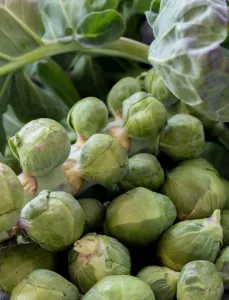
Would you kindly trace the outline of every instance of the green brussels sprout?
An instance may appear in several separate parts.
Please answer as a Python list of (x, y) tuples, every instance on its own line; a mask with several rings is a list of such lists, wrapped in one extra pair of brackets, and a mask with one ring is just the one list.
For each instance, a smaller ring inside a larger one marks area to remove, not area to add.
[(164, 266), (176, 271), (181, 271), (185, 264), (191, 261), (198, 260), (206, 260), (214, 263), (221, 246), (223, 238), (223, 232), (220, 223), (220, 210), (216, 210), (210, 218), (184, 221), (178, 223), (170, 227), (161, 237), (158, 243), (157, 253), (158, 261)]
[(168, 106), (166, 107), (167, 111), (167, 113), (168, 119), (169, 119), (174, 116), (178, 114), (190, 114), (189, 110), (189, 106), (188, 106), (183, 102), (179, 100), (178, 100), (170, 106), (168, 108)]
[(224, 209), (227, 210), (229, 209), (229, 181), (223, 178), (222, 177), (222, 181), (224, 186), (226, 197)]
[(164, 172), (161, 166), (156, 157), (150, 154), (146, 153), (140, 153), (130, 158), (128, 163), (129, 171), (122, 179), (119, 184), (122, 189), (126, 191), (130, 190), (136, 187), (144, 187), (151, 190), (158, 190), (164, 182)]
[(123, 178), (128, 170), (128, 154), (124, 148), (117, 140), (110, 136), (105, 134), (95, 134), (89, 138), (83, 147), (80, 154), (79, 164), (79, 168), (82, 178), (105, 186), (112, 186)]
[(223, 295), (224, 290), (222, 276), (218, 273), (214, 264), (210, 262), (202, 260), (198, 260), (196, 261), (192, 261), (185, 265), (181, 272), (178, 280), (177, 293), (177, 300), (182, 300), (187, 299), (198, 300), (202, 299), (207, 300), (221, 300)]
[(8, 235), (4, 232), (9, 230), (16, 225), (18, 220), (23, 203), (24, 199), (24, 193), (23, 188), (18, 178), (11, 168), (4, 164), (0, 162), (0, 193), (1, 197), (0, 206), (0, 241), (7, 239)]
[(182, 162), (179, 163), (179, 167), (180, 166), (199, 168), (210, 171), (214, 172), (215, 174), (219, 176), (219, 174), (217, 170), (216, 170), (212, 164), (203, 158), (200, 157), (198, 158), (186, 160)]
[(160, 150), (172, 158), (176, 160), (181, 160), (194, 158), (199, 157), (203, 149), (205, 142), (205, 138), (203, 126), (201, 122), (196, 118), (192, 116), (185, 114), (178, 114), (168, 119), (168, 124), (162, 132), (160, 138)]
[(131, 260), (130, 255), (128, 249), (124, 246), (117, 240), (109, 236), (92, 234), (89, 234), (84, 237), (76, 242), (74, 246), (74, 250), (69, 252), (69, 272), (71, 281), (78, 286), (82, 293), (86, 293), (90, 288), (100, 280), (105, 277), (109, 275), (129, 275), (131, 268)]
[(14, 245), (0, 248), (0, 263), (1, 267), (0, 278), (0, 290), (10, 294), (14, 287), (33, 271), (37, 269), (43, 268), (53, 270), (55, 270), (58, 262), (56, 254), (51, 252), (46, 251), (34, 243), (24, 243), (22, 244)]
[(79, 101), (73, 106), (69, 112), (67, 119), (68, 125), (70, 129), (71, 129), (81, 136), (87, 139), (94, 134), (101, 131), (107, 124), (108, 120), (108, 111), (106, 105), (100, 100), (96, 98), (92, 97), (88, 97)]
[(96, 228), (98, 228), (102, 226), (104, 218), (105, 212), (103, 204), (99, 201), (95, 199), (91, 198), (84, 198), (86, 199), (82, 199), (78, 200), (78, 201), (84, 212), (85, 216), (85, 223), (84, 232), (88, 232)]
[(206, 142), (202, 152), (201, 154), (201, 158), (202, 157), (211, 163), (218, 171), (220, 175), (221, 176), (229, 180), (229, 167), (228, 169), (229, 161), (229, 151), (227, 150), (222, 146), (218, 144), (211, 142)]
[[(217, 209), (223, 209), (225, 205), (226, 197), (225, 189), (222, 180), (217, 174), (214, 168), (210, 164), (210, 168), (204, 167), (208, 162), (194, 159), (194, 160), (183, 162), (171, 171), (167, 173), (166, 180), (161, 192), (170, 198), (173, 202), (177, 210), (177, 215), (180, 220), (193, 219), (198, 219), (208, 217)], [(197, 165), (204, 164), (203, 167)]]
[(225, 246), (229, 246), (229, 210), (222, 210), (221, 213), (221, 221), (220, 221), (223, 231), (223, 245)]
[(44, 190), (35, 198), (25, 205), (21, 212), (21, 216), (19, 222), (19, 226), (25, 231), (29, 238), (30, 238), (37, 243), (43, 248), (50, 251), (60, 251), (65, 249), (72, 245), (77, 239), (79, 239), (83, 232), (85, 223), (85, 216), (83, 210), (77, 200), (71, 195), (61, 191), (55, 192)]
[(224, 289), (228, 289), (229, 287), (229, 247), (224, 247), (226, 248), (223, 248), (218, 257), (215, 263), (216, 268), (218, 272), (220, 272), (223, 278), (224, 285)]
[(160, 102), (150, 94), (143, 92), (137, 92), (123, 102), (123, 125), (128, 135), (133, 138), (138, 139), (145, 139), (151, 137), (155, 137), (163, 130), (167, 123), (167, 112), (163, 104)]
[(24, 172), (33, 176), (42, 176), (46, 174), (53, 169), (61, 165), (67, 159), (70, 152), (71, 145), (67, 133), (62, 125), (55, 121), (50, 119), (44, 118), (40, 118), (32, 121), (23, 126), (21, 130), (15, 134), (15, 136), (9, 139), (9, 145), (12, 151), (15, 156), (20, 162), (22, 168)]
[(154, 192), (142, 187), (138, 187), (127, 192), (117, 197), (108, 205), (106, 215), (106, 226), (109, 233), (120, 241), (129, 245), (145, 245), (158, 239), (163, 232), (172, 225), (176, 217), (176, 210), (171, 200), (167, 197), (161, 194)]
[(148, 284), (136, 277), (128, 275), (111, 275), (106, 277), (102, 279), (96, 284), (84, 295), (83, 300), (125, 300), (129, 299), (134, 300), (155, 300), (153, 292)]
[(21, 300), (25, 299), (34, 300), (46, 299), (51, 300), (80, 300), (80, 295), (77, 287), (60, 275), (52, 271), (44, 269), (37, 269), (31, 273), (16, 286), (13, 290), (11, 296), (11, 300)]
[(148, 284), (151, 288), (154, 293), (156, 299), (159, 300), (174, 300), (176, 295), (177, 287), (177, 283), (179, 275), (179, 272), (176, 272), (170, 269), (165, 267), (153, 266), (149, 266), (144, 268), (137, 274), (138, 279), (139, 278)]
[(145, 91), (152, 94), (157, 100), (161, 102), (167, 107), (171, 106), (172, 105), (177, 102), (177, 99), (166, 86), (162, 78), (156, 70), (157, 69), (153, 68), (147, 72), (144, 83)]
[(141, 87), (138, 80), (134, 78), (130, 77), (125, 77), (118, 81), (112, 88), (109, 93), (107, 97), (107, 102), (108, 108), (112, 115), (116, 117), (121, 117), (122, 115), (123, 104), (124, 100), (125, 100), (135, 93), (141, 91)]

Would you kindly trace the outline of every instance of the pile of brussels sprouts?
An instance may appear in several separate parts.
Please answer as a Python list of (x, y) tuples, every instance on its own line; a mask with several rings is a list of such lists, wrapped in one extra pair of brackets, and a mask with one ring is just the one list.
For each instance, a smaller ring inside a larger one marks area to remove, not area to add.
[(220, 300), (229, 284), (229, 153), (226, 149), (228, 130), (225, 124), (208, 119), (173, 96), (155, 70), (152, 69), (136, 78), (126, 77), (117, 82), (109, 92), (106, 103), (94, 97), (85, 98), (77, 102), (69, 112), (67, 120), (68, 126), (75, 134), (75, 141), (71, 143), (66, 128), (52, 119), (37, 119), (28, 123), (8, 141), (11, 150), (20, 163), (21, 173), (17, 174), (4, 163), (4, 157), (0, 157), (0, 288), (3, 297), (8, 295), (13, 300), (63, 299), (70, 300), (175, 300)]

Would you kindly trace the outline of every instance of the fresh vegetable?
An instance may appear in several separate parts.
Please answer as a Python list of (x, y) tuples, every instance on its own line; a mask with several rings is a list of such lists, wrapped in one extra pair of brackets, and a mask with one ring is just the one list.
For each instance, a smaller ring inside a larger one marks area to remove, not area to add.
[(225, 289), (228, 289), (229, 287), (229, 247), (224, 247), (226, 248), (223, 248), (218, 257), (215, 263), (217, 271), (220, 272), (223, 278), (224, 286)]

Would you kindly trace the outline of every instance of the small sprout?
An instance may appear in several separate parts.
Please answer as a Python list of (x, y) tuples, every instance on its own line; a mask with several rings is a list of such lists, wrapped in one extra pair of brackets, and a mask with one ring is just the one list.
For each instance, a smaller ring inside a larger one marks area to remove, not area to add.
[(223, 278), (224, 285), (224, 289), (228, 289), (229, 287), (229, 247), (224, 247), (226, 248), (223, 248), (218, 257), (215, 263), (216, 268), (218, 272), (220, 272)]

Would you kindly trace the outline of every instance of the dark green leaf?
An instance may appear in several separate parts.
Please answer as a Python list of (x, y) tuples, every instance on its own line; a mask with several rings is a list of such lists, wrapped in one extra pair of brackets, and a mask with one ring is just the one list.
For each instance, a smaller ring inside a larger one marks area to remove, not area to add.
[(39, 62), (37, 66), (37, 74), (41, 82), (46, 88), (50, 89), (56, 93), (69, 108), (75, 104), (79, 99), (80, 101), (80, 97), (76, 89), (73, 84), (70, 80), (67, 75), (60, 67), (58, 67), (60, 66), (50, 59), (48, 60), (44, 60)]
[(125, 29), (125, 24), (124, 20), (120, 14), (114, 10), (107, 10), (102, 12), (93, 12), (89, 14), (82, 19), (78, 26), (77, 31), (77, 39), (82, 46), (87, 47), (96, 47), (105, 45), (113, 42), (117, 40), (124, 33)]
[(152, 0), (133, 0), (133, 5), (138, 13), (143, 14), (150, 9), (150, 7)]

